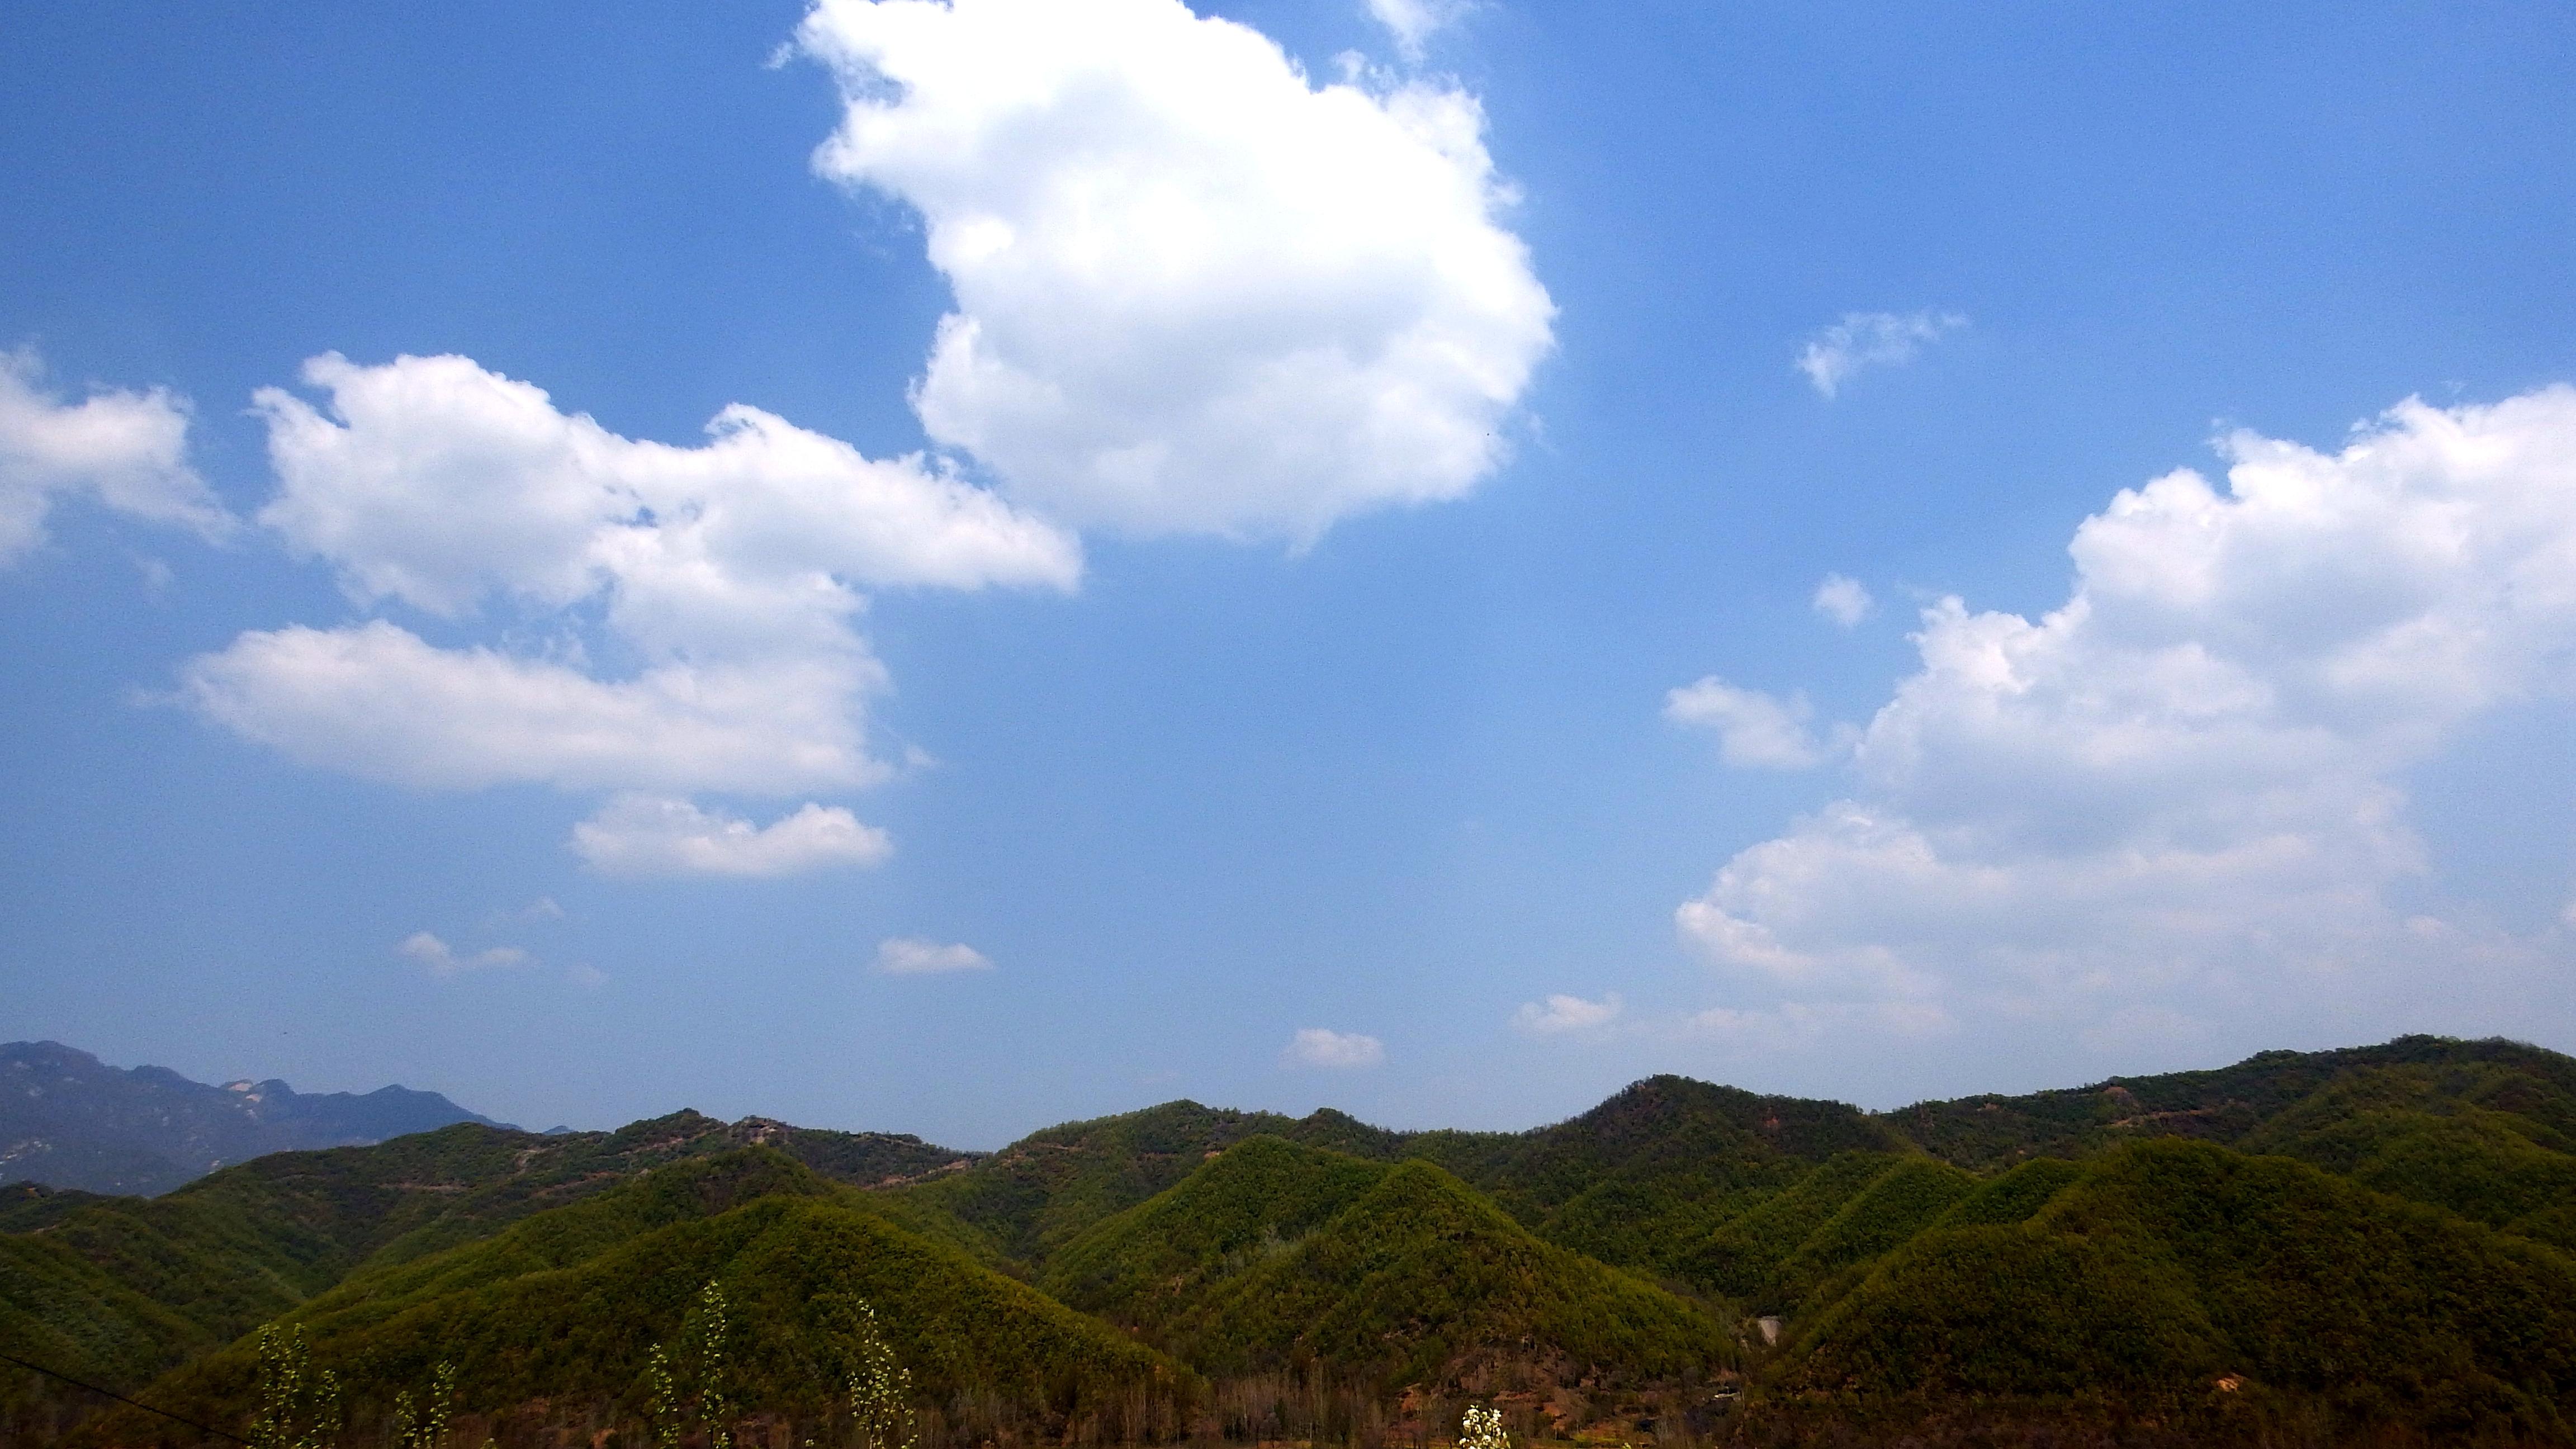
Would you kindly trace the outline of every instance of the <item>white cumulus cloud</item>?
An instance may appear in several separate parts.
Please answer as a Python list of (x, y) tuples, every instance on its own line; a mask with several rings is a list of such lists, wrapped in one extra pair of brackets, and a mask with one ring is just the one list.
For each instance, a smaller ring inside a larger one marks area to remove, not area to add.
[(1966, 317), (1953, 313), (1926, 311), (1903, 314), (1876, 312), (1845, 313), (1841, 319), (1806, 341), (1795, 364), (1820, 395), (1832, 399), (1847, 380), (1866, 368), (1902, 365), (1915, 359), (1922, 347), (1966, 325)]
[(1281, 1060), (1286, 1065), (1327, 1069), (1358, 1069), (1381, 1065), (1386, 1058), (1382, 1040), (1365, 1034), (1340, 1032), (1321, 1028), (1305, 1028), (1296, 1031)]
[(164, 389), (96, 391), (76, 404), (43, 387), (44, 365), (31, 349), (0, 353), (0, 567), (14, 563), (43, 540), (45, 519), (56, 499), (67, 494), (87, 494), (120, 513), (189, 528), (210, 539), (227, 533), (235, 524), (186, 460), (187, 404)]
[(1513, 1022), (1518, 1031), (1536, 1035), (1554, 1035), (1587, 1030), (1607, 1025), (1623, 1013), (1623, 1002), (1614, 991), (1598, 1002), (1567, 994), (1551, 994), (1543, 1001), (1523, 1004), (1514, 1015)]
[(1551, 343), (1552, 306), (1521, 241), (1495, 219), (1508, 196), (1483, 145), (1481, 108), (1468, 94), (1421, 81), (1378, 92), (1350, 84), (1313, 85), (1271, 40), (1237, 23), (1194, 15), (1177, 0), (819, 0), (800, 31), (803, 49), (832, 68), (846, 97), (844, 123), (816, 155), (824, 175), (900, 199), (922, 215), (930, 257), (955, 294), (912, 400), (930, 436), (988, 465), (1015, 496), (1077, 521), (1146, 533), (1189, 532), (1310, 540), (1339, 518), (1377, 507), (1459, 497), (1503, 462), (1505, 421)]
[(843, 647), (859, 587), (1031, 585), (1072, 588), (1081, 568), (1076, 542), (914, 457), (871, 461), (846, 444), (738, 404), (717, 414), (705, 444), (687, 448), (620, 437), (584, 415), (562, 413), (543, 390), (455, 356), (410, 357), (366, 367), (329, 353), (306, 364), (305, 382), (328, 393), (328, 411), (279, 388), (257, 393), (281, 490), (259, 517), (301, 552), (328, 561), (360, 602), (398, 599), (439, 617), (465, 617), (491, 596), (556, 609), (600, 595), (615, 628), (654, 653), (740, 657)]
[(859, 703), (880, 670), (853, 645), (846, 654), (726, 665), (660, 664), (626, 680), (602, 680), (574, 667), (485, 648), (440, 648), (391, 623), (378, 620), (326, 630), (300, 626), (244, 633), (224, 650), (191, 659), (182, 667), (180, 697), (204, 716), (305, 764), (421, 788), (469, 790), (510, 783), (544, 783), (571, 789), (723, 790), (767, 794), (870, 784), (887, 772), (864, 748)]
[(827, 868), (869, 867), (879, 864), (893, 852), (885, 831), (860, 823), (848, 809), (811, 803), (765, 826), (674, 798), (629, 793), (618, 795), (573, 829), (569, 847), (595, 871), (611, 876), (658, 876), (777, 877)]
[(1842, 735), (1820, 740), (1809, 727), (1814, 708), (1801, 693), (1782, 699), (1760, 691), (1736, 687), (1712, 675), (1668, 692), (1664, 716), (1676, 724), (1713, 731), (1719, 736), (1721, 757), (1729, 764), (1741, 767), (1797, 770), (1820, 764), (1849, 742)]
[(2478, 713), (2576, 680), (2576, 390), (2559, 385), (2486, 407), (2401, 404), (2332, 453), (2243, 433), (2227, 439), (2224, 486), (2185, 470), (2122, 493), (2075, 532), (2072, 596), (2036, 620), (1944, 599), (1922, 613), (1919, 663), (1855, 744), (1859, 790), (1734, 857), (1676, 920), (1740, 998), (1701, 1025), (1735, 1032), (1832, 1023), (1918, 1030), (2049, 1021), (2088, 1041), (2247, 1028), (2293, 1002), (2312, 1012), (2404, 999), (2414, 1012), (2509, 997), (2551, 946), (2399, 908), (2394, 889), (2425, 871), (2425, 848), (2407, 824), (2400, 772), (2439, 753)]
[(876, 970), (887, 974), (906, 975), (937, 974), (992, 969), (993, 963), (982, 953), (963, 943), (942, 943), (920, 938), (890, 938), (880, 943), (876, 955)]
[(460, 954), (438, 936), (423, 930), (409, 936), (395, 947), (398, 953), (439, 977), (449, 977), (473, 971), (531, 965), (534, 958), (523, 949), (510, 946), (496, 946), (479, 951)]
[(1820, 584), (1812, 597), (1811, 605), (1817, 613), (1845, 629), (1854, 628), (1868, 616), (1874, 607), (1874, 601), (1868, 589), (1858, 580), (1837, 573), (1828, 575)]
[[(888, 772), (869, 752), (864, 703), (885, 677), (854, 626), (870, 589), (1076, 586), (1082, 565), (1077, 541), (917, 456), (884, 461), (750, 407), (727, 407), (691, 448), (625, 438), (558, 408), (543, 390), (451, 355), (360, 366), (331, 353), (308, 362), (304, 381), (327, 396), (321, 405), (277, 388), (256, 395), (281, 489), (258, 517), (300, 553), (327, 562), (361, 605), (400, 604), (461, 628), (483, 621), (540, 646), (439, 645), (388, 619), (253, 631), (182, 666), (180, 698), (212, 721), (309, 764), (425, 788), (472, 789), (512, 782), (672, 796), (708, 790), (775, 796), (865, 786)], [(876, 837), (841, 811), (800, 814), (760, 831), (712, 816), (651, 833), (628, 801), (591, 822), (584, 852), (600, 870), (632, 874), (687, 869), (750, 875), (858, 859)], [(587, 637), (624, 668), (593, 665)]]

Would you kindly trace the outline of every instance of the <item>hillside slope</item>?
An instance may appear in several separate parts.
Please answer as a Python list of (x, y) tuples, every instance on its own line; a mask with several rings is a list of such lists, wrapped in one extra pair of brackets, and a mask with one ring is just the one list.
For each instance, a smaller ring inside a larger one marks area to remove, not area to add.
[(2151, 1137), (2182, 1136), (2238, 1145), (2344, 1080), (2390, 1069), (2412, 1070), (2436, 1098), (2486, 1103), (2551, 1122), (2562, 1138), (2576, 1138), (2576, 1058), (2513, 1041), (2407, 1036), (2380, 1045), (2316, 1052), (2268, 1051), (2223, 1068), (2139, 1077), (2116, 1077), (2088, 1086), (2011, 1096), (1994, 1094), (1919, 1103), (1885, 1114), (1885, 1124), (1928, 1153), (1973, 1171), (1991, 1171), (2034, 1156), (2075, 1157)]
[[(752, 1118), (732, 1125), (684, 1111), (608, 1133), (540, 1135), (465, 1123), (372, 1146), (270, 1155), (206, 1176), (158, 1198), (107, 1197), (16, 1187), (0, 1211), (0, 1350), (124, 1392), (287, 1312), (366, 1265), (392, 1265), (485, 1238), (524, 1217), (585, 1199), (660, 1165), (767, 1143), (830, 1174), (872, 1185), (950, 1171), (973, 1158), (906, 1137), (798, 1130)], [(14, 1372), (0, 1379), (0, 1414), (59, 1404), (57, 1388)]]
[(2564, 1443), (2576, 1421), (2576, 1264), (2554, 1250), (2370, 1190), (2298, 1161), (2241, 1154), (2211, 1143), (2165, 1140), (2118, 1147), (2077, 1168), (2034, 1175), (2015, 1193), (1980, 1193), (1947, 1222), (1910, 1239), (1798, 1330), (1776, 1382), (1779, 1391), (1908, 1397), (2117, 1395), (2143, 1405), (2203, 1405), (2217, 1393), (2286, 1394), (2325, 1404), (2352, 1424), (2401, 1423), (2431, 1434), (2495, 1433)]
[[(934, 1403), (972, 1390), (1001, 1408), (1037, 1416), (1113, 1411), (1146, 1390), (1181, 1393), (1188, 1376), (1153, 1351), (868, 1210), (867, 1199), (770, 1148), (754, 1146), (662, 1166), (578, 1203), (534, 1214), (481, 1241), (361, 1272), (283, 1316), (310, 1339), (316, 1365), (339, 1374), (360, 1417), (381, 1413), (395, 1391), (426, 1383), (435, 1362), (456, 1364), (462, 1410), (535, 1424), (640, 1405), (643, 1370), (653, 1344), (674, 1339), (702, 1284), (717, 1283), (730, 1302), (736, 1399), (746, 1411), (820, 1420), (843, 1372), (842, 1312), (853, 1298), (875, 1304), (892, 1345)], [(153, 1383), (150, 1400), (216, 1423), (241, 1421), (252, 1393), (252, 1345), (240, 1340)], [(158, 1442), (164, 1431), (129, 1413), (94, 1423), (81, 1442)]]
[(1436, 1164), (1483, 1192), (1541, 1237), (1616, 1264), (1660, 1272), (1681, 1270), (1696, 1238), (1838, 1151), (1906, 1149), (1894, 1131), (1844, 1104), (1765, 1096), (1664, 1075), (1638, 1082), (1577, 1118), (1520, 1133), (1398, 1132), (1375, 1128), (1328, 1108), (1301, 1118), (1213, 1109), (1188, 1101), (1044, 1129), (949, 1177), (901, 1194), (925, 1215), (949, 1219), (943, 1233), (993, 1264), (1041, 1275), (1055, 1252), (1092, 1226), (1177, 1184), (1207, 1159), (1259, 1135), (1382, 1163), (1418, 1158)]
[(1098, 1225), (1055, 1255), (1043, 1283), (1071, 1303), (1131, 1329), (1211, 1376), (1235, 1376), (1312, 1362), (1386, 1386), (1464, 1382), (1505, 1360), (1561, 1368), (1566, 1378), (1675, 1379), (1702, 1376), (1733, 1353), (1724, 1330), (1700, 1308), (1606, 1265), (1541, 1240), (1453, 1174), (1419, 1159), (1388, 1166), (1261, 1136), (1231, 1148), (1167, 1191)]

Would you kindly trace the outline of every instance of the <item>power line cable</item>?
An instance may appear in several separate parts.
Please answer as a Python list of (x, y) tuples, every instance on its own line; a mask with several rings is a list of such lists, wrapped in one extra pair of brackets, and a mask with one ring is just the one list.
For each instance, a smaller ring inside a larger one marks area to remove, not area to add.
[(27, 1361), (5, 1353), (0, 1353), (0, 1361), (4, 1361), (88, 1391), (93, 1392), (210, 1435), (247, 1446), (250, 1441), (227, 1431), (211, 1427), (127, 1397), (114, 1391), (82, 1381), (47, 1367)]

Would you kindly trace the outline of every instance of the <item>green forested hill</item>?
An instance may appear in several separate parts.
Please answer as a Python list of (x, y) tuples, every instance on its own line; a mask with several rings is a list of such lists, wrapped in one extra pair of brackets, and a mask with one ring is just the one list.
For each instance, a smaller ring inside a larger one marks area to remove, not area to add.
[(1247, 1373), (1312, 1359), (1392, 1388), (1472, 1377), (1477, 1368), (1505, 1360), (1555, 1365), (1568, 1377), (1606, 1382), (1698, 1378), (1733, 1357), (1734, 1346), (1719, 1324), (1700, 1308), (1620, 1271), (1542, 1241), (1445, 1170), (1418, 1160), (1397, 1164), (1355, 1202), (1307, 1235), (1220, 1278), (1167, 1330), (1178, 1351), (1212, 1375)]
[(1188, 1312), (1217, 1282), (1283, 1250), (1349, 1208), (1386, 1176), (1387, 1166), (1265, 1135), (1247, 1139), (1207, 1161), (1174, 1186), (1093, 1226), (1052, 1256), (1037, 1286), (1063, 1301), (1130, 1330), (1160, 1334)]
[(900, 1191), (897, 1196), (956, 1223), (959, 1242), (1021, 1271), (1035, 1271), (1059, 1247), (1093, 1225), (1174, 1185), (1212, 1155), (1260, 1133), (1300, 1140), (1315, 1134), (1337, 1139), (1326, 1145), (1371, 1147), (1375, 1143), (1346, 1144), (1345, 1124), (1359, 1126), (1337, 1113), (1318, 1113), (1303, 1121), (1271, 1114), (1210, 1109), (1186, 1100), (1136, 1112), (1053, 1127), (1031, 1135), (955, 1175)]
[(2554, 1122), (2562, 1136), (2576, 1135), (2576, 1059), (2520, 1043), (2410, 1036), (2376, 1046), (2307, 1053), (2273, 1050), (2220, 1069), (2109, 1079), (2091, 1086), (2012, 1096), (1989, 1095), (1918, 1104), (1884, 1115), (1889, 1126), (1934, 1155), (1972, 1170), (1993, 1170), (2033, 1156), (2071, 1157), (2143, 1138), (2184, 1135), (2237, 1145), (2341, 1083), (2393, 1068), (2431, 1074), (2436, 1099), (2501, 1094), (2506, 1106)]
[(2188, 1404), (2225, 1392), (2309, 1394), (2357, 1423), (2394, 1422), (2436, 1433), (2501, 1432), (2563, 1442), (2576, 1418), (2576, 1264), (2554, 1250), (2380, 1193), (2294, 1160), (2244, 1155), (2211, 1143), (2170, 1140), (2121, 1146), (2085, 1164), (2021, 1179), (2026, 1191), (1983, 1194), (1946, 1222), (1909, 1239), (1799, 1329), (1782, 1375), (1783, 1389), (1925, 1397), (2130, 1394), (2142, 1401)]
[(1900, 1150), (1907, 1144), (1883, 1124), (1844, 1104), (1760, 1095), (1669, 1075), (1639, 1081), (1580, 1117), (1523, 1134), (1422, 1133), (1406, 1140), (1401, 1152), (1438, 1162), (1485, 1191), (1543, 1238), (1617, 1265), (1688, 1279), (1695, 1278), (1700, 1244), (1723, 1223), (1840, 1153)]
[[(606, 1133), (539, 1135), (465, 1123), (372, 1146), (274, 1154), (211, 1174), (155, 1199), (123, 1198), (14, 1186), (0, 1209), (0, 1349), (110, 1388), (132, 1391), (173, 1366), (212, 1351), (339, 1282), (362, 1265), (395, 1263), (482, 1238), (532, 1213), (579, 1201), (652, 1167), (766, 1140), (815, 1162), (819, 1169), (869, 1183), (944, 1173), (974, 1158), (907, 1137), (785, 1129), (756, 1119), (731, 1125), (685, 1111)], [(56, 1387), (13, 1370), (0, 1374), (0, 1417), (60, 1404)]]
[(2483, 1061), (2360, 1068), (2347, 1072), (2239, 1141), (2244, 1150), (2293, 1156), (2385, 1192), (2441, 1206), (2476, 1221), (2576, 1251), (2576, 1084), (2564, 1086), (2526, 1068)]
[[(2368, 1431), (2576, 1445), (2567, 1344), (2576, 1343), (2576, 1060), (2523, 1045), (2416, 1037), (2344, 1052), (2263, 1054), (2231, 1067), (1873, 1113), (1657, 1076), (1573, 1119), (1522, 1133), (1390, 1132), (1326, 1110), (1299, 1119), (1180, 1103), (1048, 1129), (980, 1158), (907, 1139), (676, 1114), (612, 1132), (541, 1138), (468, 1124), (372, 1147), (262, 1158), (151, 1201), (16, 1188), (0, 1199), (0, 1348), (103, 1381), (238, 1416), (255, 1325), (300, 1323), (371, 1411), (442, 1356), (461, 1365), (470, 1402), (510, 1434), (633, 1425), (639, 1357), (711, 1279), (742, 1304), (744, 1380), (765, 1413), (818, 1423), (836, 1293), (876, 1300), (936, 1427), (934, 1449), (1062, 1434), (1429, 1435), (1467, 1385), (1519, 1384), (1522, 1431), (1596, 1423), (1615, 1437), (1977, 1434), (2032, 1414), (2080, 1437), (2132, 1416), (2308, 1445)], [(0, 1429), (57, 1422), (70, 1401), (0, 1372)], [(1325, 1387), (1387, 1404), (1296, 1417)], [(1743, 1373), (1741, 1395), (1674, 1397), (1709, 1373)], [(1749, 1330), (1756, 1314), (1785, 1320), (1777, 1348)]]
[[(531, 1213), (578, 1200), (652, 1166), (765, 1140), (862, 1183), (945, 1171), (972, 1158), (909, 1138), (807, 1131), (756, 1121), (731, 1126), (685, 1111), (607, 1132), (545, 1136), (465, 1123), (372, 1146), (274, 1154), (211, 1174), (155, 1199), (122, 1198), (16, 1190), (11, 1207), (25, 1230), (0, 1233), (0, 1282), (43, 1289), (45, 1334), (59, 1336), (70, 1319), (98, 1324), (75, 1373), (128, 1388), (179, 1360), (278, 1316), (366, 1263), (398, 1261), (484, 1236)], [(15, 1290), (0, 1302), (0, 1346), (41, 1332)], [(139, 1296), (159, 1311), (140, 1314), (124, 1300)]]
[(1339, 1112), (1322, 1110), (1301, 1119), (1210, 1109), (1188, 1101), (1047, 1129), (939, 1180), (903, 1190), (898, 1196), (953, 1221), (957, 1240), (996, 1263), (1039, 1274), (1057, 1250), (1103, 1220), (1175, 1185), (1211, 1156), (1261, 1134), (1379, 1162), (1419, 1159), (1434, 1162), (1474, 1186), (1544, 1238), (1613, 1263), (1661, 1272), (1680, 1271), (1693, 1239), (1837, 1151), (1902, 1149), (1908, 1145), (1893, 1129), (1844, 1104), (1765, 1096), (1666, 1075), (1638, 1082), (1579, 1118), (1522, 1133), (1394, 1132), (1366, 1126)]
[[(933, 1403), (973, 1390), (1006, 1409), (1081, 1411), (1120, 1406), (1136, 1390), (1183, 1391), (1187, 1374), (1154, 1352), (1022, 1285), (888, 1222), (856, 1194), (770, 1148), (751, 1147), (665, 1165), (576, 1204), (530, 1216), (483, 1240), (359, 1273), (283, 1316), (313, 1342), (315, 1364), (339, 1375), (355, 1408), (381, 1410), (396, 1391), (425, 1384), (441, 1359), (456, 1365), (463, 1410), (495, 1415), (548, 1399), (536, 1416), (558, 1423), (567, 1410), (611, 1416), (640, 1407), (645, 1360), (656, 1342), (672, 1341), (703, 1284), (716, 1283), (731, 1303), (731, 1361), (744, 1404), (819, 1418), (842, 1384), (838, 1316), (852, 1299), (874, 1303), (888, 1338)], [(199, 1359), (150, 1386), (149, 1401), (210, 1422), (241, 1421), (251, 1404), (254, 1353), (246, 1340)], [(160, 1438), (166, 1431), (129, 1412), (103, 1421), (92, 1438)]]
[(1539, 1239), (1453, 1174), (1420, 1159), (1385, 1165), (1264, 1136), (1231, 1147), (1169, 1190), (1096, 1226), (1053, 1255), (1043, 1285), (1066, 1301), (1129, 1328), (1212, 1376), (1245, 1375), (1316, 1361), (1387, 1387), (1457, 1379), (1499, 1359), (1562, 1363), (1597, 1379), (1696, 1378), (1734, 1357), (1734, 1342), (1704, 1310), (1614, 1269)]

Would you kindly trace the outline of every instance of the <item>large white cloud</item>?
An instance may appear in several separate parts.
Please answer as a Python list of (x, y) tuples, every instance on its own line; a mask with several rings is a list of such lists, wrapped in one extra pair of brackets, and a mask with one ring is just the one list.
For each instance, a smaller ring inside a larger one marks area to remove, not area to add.
[(565, 664), (482, 648), (437, 648), (395, 624), (378, 620), (326, 630), (299, 626), (245, 633), (224, 650), (192, 659), (182, 668), (182, 698), (204, 716), (302, 763), (419, 788), (469, 790), (519, 782), (573, 789), (719, 790), (768, 795), (871, 784), (886, 772), (866, 751), (861, 720), (863, 694), (877, 676), (873, 664), (855, 653), (769, 659), (750, 665), (660, 664), (626, 680), (602, 680)]
[(930, 257), (955, 292), (913, 401), (932, 437), (982, 459), (1016, 495), (1078, 521), (1131, 529), (1310, 539), (1337, 519), (1369, 508), (1460, 496), (1503, 461), (1505, 420), (1551, 341), (1552, 306), (1520, 241), (1494, 219), (1507, 194), (1492, 172), (1477, 102), (1455, 89), (1419, 82), (1375, 93), (1351, 84), (1313, 85), (1270, 39), (1235, 23), (1196, 17), (1177, 0), (820, 0), (800, 31), (805, 50), (833, 68), (847, 98), (844, 124), (816, 156), (824, 174), (900, 198), (924, 217)]
[(14, 563), (43, 540), (45, 519), (56, 497), (86, 492), (118, 512), (193, 529), (206, 537), (221, 537), (234, 523), (186, 460), (188, 412), (185, 402), (162, 389), (97, 391), (75, 404), (42, 386), (44, 367), (32, 350), (0, 352), (0, 567)]
[(303, 553), (329, 561), (360, 600), (398, 599), (438, 616), (459, 617), (495, 593), (550, 608), (604, 594), (612, 624), (641, 646), (665, 655), (737, 657), (844, 647), (859, 587), (1031, 585), (1071, 588), (1081, 568), (1075, 541), (913, 457), (870, 461), (848, 445), (737, 404), (708, 424), (709, 442), (692, 448), (626, 439), (555, 407), (543, 389), (487, 371), (463, 356), (409, 357), (367, 368), (330, 353), (306, 364), (305, 381), (329, 394), (328, 412), (280, 388), (257, 393), (281, 490), (259, 517)]
[(2555, 386), (2492, 406), (2439, 409), (2409, 400), (2330, 454), (2244, 433), (2226, 440), (2226, 487), (2181, 471), (2120, 495), (2076, 531), (2072, 596), (2038, 620), (1942, 600), (1922, 615), (1919, 667), (1872, 720), (1854, 750), (1858, 790), (1727, 863), (1705, 895), (1680, 907), (1678, 926), (1728, 977), (1730, 999), (1701, 1025), (1724, 1033), (1811, 1033), (1832, 1026), (1936, 1030), (1990, 1020), (2052, 1020), (2100, 1036), (2209, 1032), (2309, 997), (2309, 1009), (2397, 998), (2467, 1010), (2565, 956), (2565, 942), (2407, 910), (2399, 887), (2425, 870), (2425, 849), (2407, 825), (2399, 772), (2437, 754), (2479, 711), (2576, 681), (2576, 389)]
[[(431, 789), (531, 783), (676, 796), (708, 790), (770, 796), (865, 786), (886, 772), (868, 751), (864, 703), (885, 677), (853, 625), (871, 588), (1074, 587), (1082, 565), (1076, 541), (914, 456), (886, 462), (747, 406), (725, 409), (696, 448), (627, 439), (555, 406), (545, 392), (457, 357), (407, 357), (369, 368), (329, 354), (307, 364), (305, 381), (329, 395), (323, 407), (276, 388), (257, 395), (281, 489), (259, 518), (301, 553), (328, 562), (358, 602), (402, 604), (458, 624), (484, 616), (536, 645), (441, 647), (388, 620), (251, 632), (182, 668), (182, 697), (211, 720), (308, 763)], [(759, 874), (880, 857), (845, 810), (812, 807), (762, 832), (710, 814), (644, 831), (635, 808), (613, 807), (573, 843), (596, 867), (609, 872)]]

